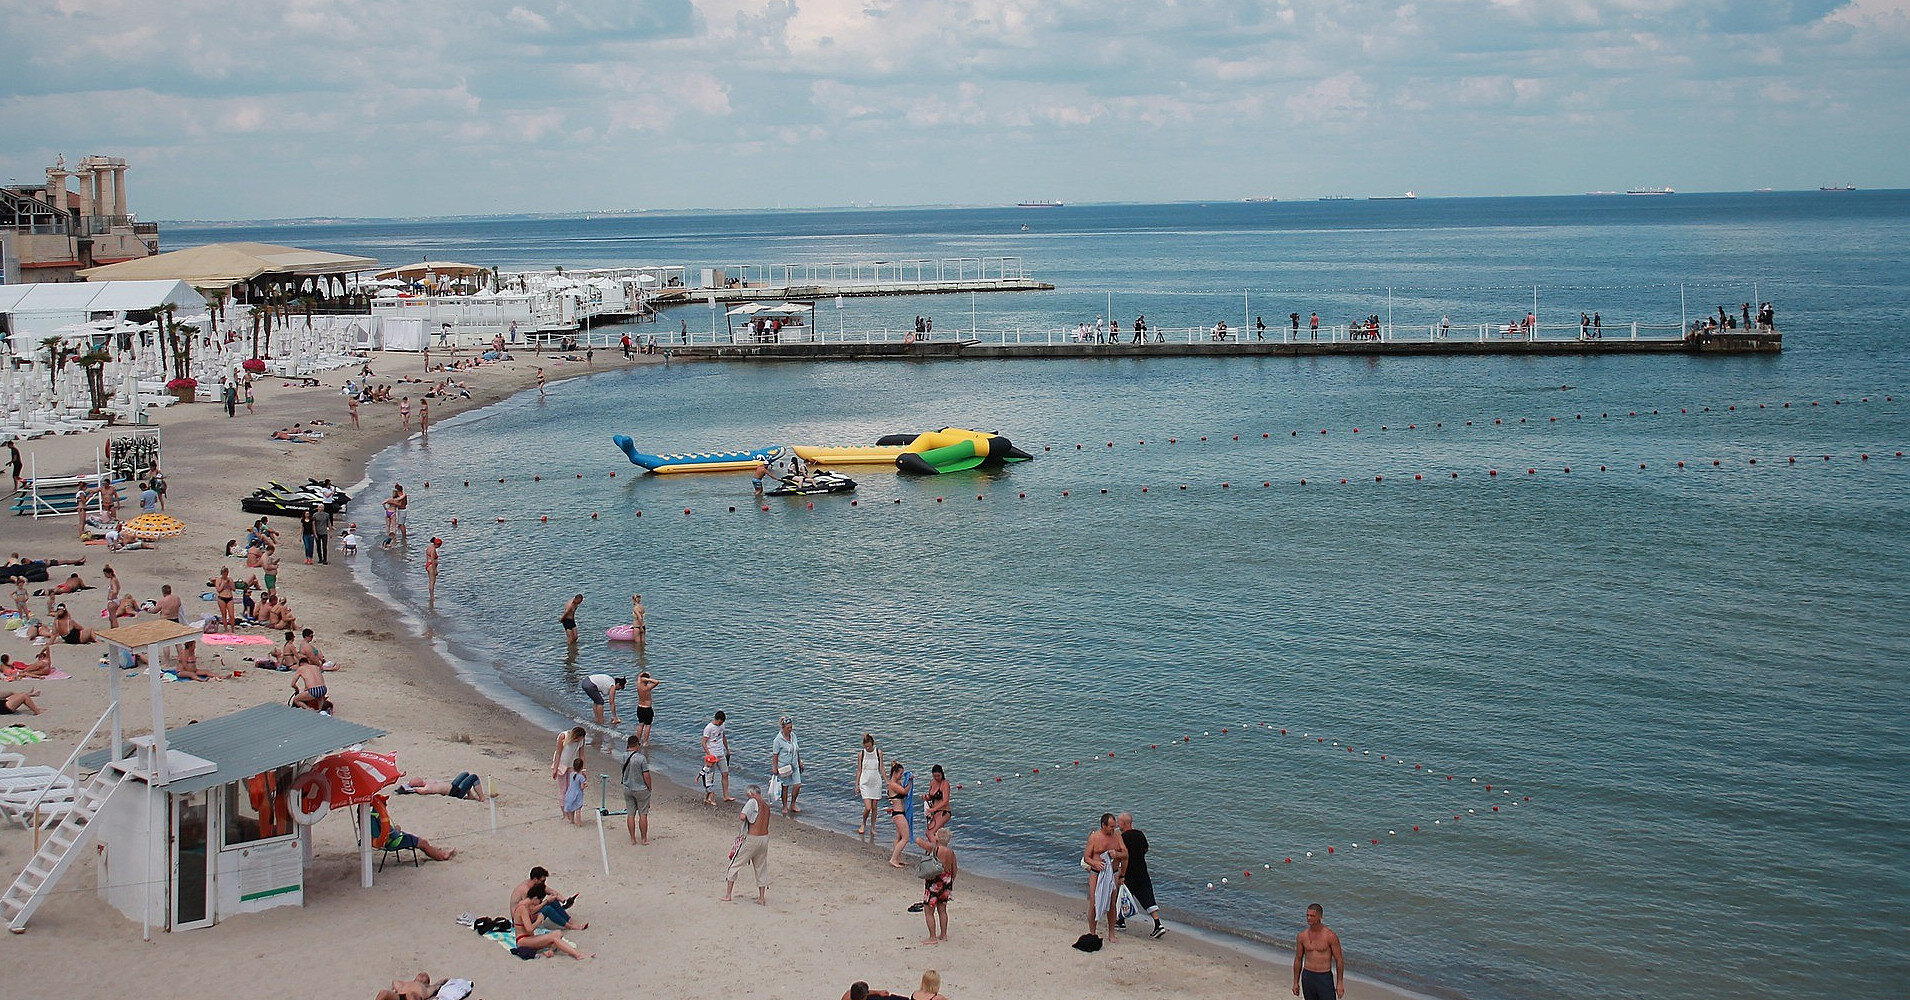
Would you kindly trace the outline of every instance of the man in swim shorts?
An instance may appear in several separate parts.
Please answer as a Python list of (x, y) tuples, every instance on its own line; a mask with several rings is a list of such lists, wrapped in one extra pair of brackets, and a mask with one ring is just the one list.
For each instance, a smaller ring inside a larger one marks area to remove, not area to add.
[(642, 746), (649, 746), (650, 731), (654, 718), (654, 711), (652, 705), (652, 693), (661, 682), (647, 672), (640, 672), (637, 679), (637, 714), (638, 726), (636, 736)]
[(581, 688), (592, 703), (595, 720), (599, 726), (605, 725), (605, 705), (608, 700), (611, 724), (620, 724), (621, 720), (616, 711), (616, 693), (626, 686), (625, 678), (614, 678), (606, 674), (591, 674), (582, 681)]
[(579, 593), (568, 600), (560, 614), (560, 624), (565, 631), (568, 643), (573, 646), (577, 643), (578, 639), (576, 628), (576, 613), (585, 595)]
[(754, 469), (752, 483), (755, 496), (759, 498), (764, 496), (764, 482), (770, 471), (770, 466), (766, 460), (759, 458)]
[(293, 686), (299, 690), (293, 699), (296, 705), (317, 711), (321, 709), (326, 699), (328, 687), (324, 681), (322, 666), (311, 662), (301, 662), (297, 667)]
[(1345, 987), (1344, 959), (1340, 941), (1336, 933), (1323, 924), (1323, 907), (1316, 903), (1309, 905), (1306, 912), (1307, 927), (1297, 937), (1293, 968), (1294, 976), (1292, 993), (1306, 1000), (1339, 1000), (1344, 997)]
[(648, 821), (653, 785), (650, 766), (637, 734), (628, 738), (621, 775), (627, 815), (627, 823), (631, 844), (648, 844)]
[(1082, 857), (1082, 863), (1090, 873), (1089, 896), (1089, 935), (1095, 934), (1101, 917), (1105, 915), (1107, 924), (1106, 942), (1113, 943), (1117, 910), (1116, 897), (1122, 869), (1126, 862), (1126, 847), (1116, 827), (1114, 814), (1105, 813), (1101, 815), (1099, 827), (1088, 838)]

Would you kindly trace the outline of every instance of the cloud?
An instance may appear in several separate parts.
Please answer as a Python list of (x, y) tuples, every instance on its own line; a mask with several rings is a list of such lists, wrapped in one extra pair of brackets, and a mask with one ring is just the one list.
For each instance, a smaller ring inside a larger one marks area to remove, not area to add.
[[(573, 210), (627, 204), (738, 206), (778, 203), (997, 201), (1043, 189), (1075, 200), (1196, 198), (1230, 194), (1194, 185), (1232, 185), (1301, 195), (1359, 187), (1455, 193), (1599, 189), (1651, 176), (1685, 187), (1810, 183), (1823, 169), (1870, 185), (1903, 179), (1898, 155), (1910, 133), (1892, 95), (1910, 92), (1910, 18), (1903, 0), (1339, 0), (556, 0), (293, 0), (244, 6), (216, 0), (3, 0), (11, 36), (37, 40), (0, 66), (0, 173), (36, 177), (56, 152), (134, 154), (135, 208), (148, 217), (464, 212), (475, 199), (496, 210)], [(1747, 156), (1693, 157), (1689, 150), (1742, 142), (1744, 129), (1782, 130), (1788, 142)], [(470, 186), (392, 184), (393, 171), (419, 170)], [(552, 184), (583, 155), (593, 164), (589, 183)], [(1596, 134), (1601, 156), (1581, 155)]]

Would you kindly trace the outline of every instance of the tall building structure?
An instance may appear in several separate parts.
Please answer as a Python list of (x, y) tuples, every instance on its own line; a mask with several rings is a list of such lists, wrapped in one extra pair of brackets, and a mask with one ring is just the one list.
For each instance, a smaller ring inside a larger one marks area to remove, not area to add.
[(6, 282), (76, 282), (78, 270), (158, 254), (159, 236), (157, 224), (137, 222), (129, 207), (126, 185), (127, 162), (123, 158), (95, 155), (83, 158), (70, 171), (62, 154), (46, 171), (45, 185), (9, 185), (0, 188), (0, 277)]

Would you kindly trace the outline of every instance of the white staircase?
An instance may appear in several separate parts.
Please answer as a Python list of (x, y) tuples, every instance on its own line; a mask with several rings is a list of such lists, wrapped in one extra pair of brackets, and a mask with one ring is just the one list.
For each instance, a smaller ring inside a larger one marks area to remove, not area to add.
[(126, 774), (116, 762), (109, 762), (94, 777), (78, 790), (60, 823), (53, 828), (36, 853), (5, 893), (0, 895), (0, 918), (13, 933), (23, 933), (31, 916), (53, 891), (60, 879), (84, 853), (96, 835), (91, 823), (113, 791), (121, 784)]

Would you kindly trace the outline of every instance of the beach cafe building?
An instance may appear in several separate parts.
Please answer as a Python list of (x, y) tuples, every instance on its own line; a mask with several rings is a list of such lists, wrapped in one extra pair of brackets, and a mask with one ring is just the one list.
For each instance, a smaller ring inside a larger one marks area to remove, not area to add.
[[(36, 829), (37, 853), (0, 901), (9, 928), (19, 933), (65, 872), (82, 857), (95, 855), (99, 896), (147, 929), (183, 930), (207, 927), (233, 915), (304, 903), (304, 877), (312, 856), (311, 826), (300, 821), (297, 784), (313, 762), (386, 734), (382, 731), (280, 703), (268, 703), (166, 731), (160, 670), (149, 670), (156, 734), (121, 739), (119, 669), (105, 666), (113, 676), (109, 707), (60, 771), (96, 775), (57, 809), (59, 825)], [(147, 619), (98, 633), (113, 649), (110, 661), (134, 653), (157, 665), (164, 650), (203, 638), (199, 630), (161, 619)], [(88, 741), (109, 725), (111, 748), (81, 756)], [(370, 841), (359, 836), (364, 885), (371, 885)]]

